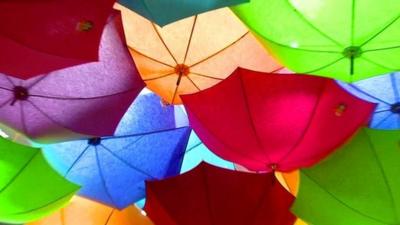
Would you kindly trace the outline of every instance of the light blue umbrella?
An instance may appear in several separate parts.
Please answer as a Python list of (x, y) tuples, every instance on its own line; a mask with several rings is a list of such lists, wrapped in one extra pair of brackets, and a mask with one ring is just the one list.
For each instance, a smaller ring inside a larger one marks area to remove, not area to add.
[(139, 96), (127, 112), (120, 123), (114, 136), (66, 142), (45, 147), (46, 157), (55, 168), (68, 179), (82, 186), (79, 195), (99, 201), (117, 208), (121, 209), (145, 197), (145, 180), (152, 180), (161, 179), (179, 174), (183, 156), (191, 130), (188, 126), (188, 121), (183, 111), (178, 107), (162, 105), (159, 97), (153, 94), (145, 94)]
[(361, 98), (371, 102), (377, 103), (377, 106), (373, 115), (372, 119), (370, 123), (370, 127), (377, 129), (400, 129), (400, 73), (393, 73), (385, 75), (370, 78), (365, 80), (363, 80), (350, 84), (339, 82), (339, 84), (351, 93)]

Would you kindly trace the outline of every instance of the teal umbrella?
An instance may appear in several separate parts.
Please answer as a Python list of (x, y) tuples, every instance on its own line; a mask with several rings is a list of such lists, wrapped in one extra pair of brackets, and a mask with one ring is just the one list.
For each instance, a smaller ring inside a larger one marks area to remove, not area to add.
[(249, 0), (119, 0), (119, 3), (161, 26), (168, 24), (181, 19), (212, 10), (245, 2), (249, 2)]

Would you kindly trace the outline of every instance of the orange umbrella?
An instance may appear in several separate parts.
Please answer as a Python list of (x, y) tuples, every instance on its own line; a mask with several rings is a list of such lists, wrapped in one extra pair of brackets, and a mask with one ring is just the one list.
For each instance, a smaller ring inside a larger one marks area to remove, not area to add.
[(132, 205), (121, 211), (114, 209), (110, 207), (84, 198), (75, 196), (72, 201), (66, 208), (62, 209), (56, 213), (42, 220), (36, 222), (28, 223), (27, 225), (99, 225), (132, 225), (130, 224), (139, 225), (153, 225), (153, 224), (148, 217), (144, 216), (138, 208)]
[(122, 11), (124, 27), (128, 45), (140, 73), (149, 88), (161, 96), (167, 103), (180, 104), (181, 100), (179, 95), (193, 93), (211, 87), (231, 74), (238, 66), (254, 70), (266, 72), (276, 71), (281, 68), (265, 51), (252, 34), (248, 30), (234, 15), (229, 9), (225, 8), (208, 12), (167, 25), (162, 28), (124, 7), (117, 4), (118, 9)]

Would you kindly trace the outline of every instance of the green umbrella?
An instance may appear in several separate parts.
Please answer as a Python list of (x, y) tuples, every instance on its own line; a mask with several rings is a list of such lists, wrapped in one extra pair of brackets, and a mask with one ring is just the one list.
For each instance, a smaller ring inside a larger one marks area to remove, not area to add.
[(250, 1), (248, 0), (119, 0), (118, 2), (128, 8), (136, 12), (146, 18), (156, 23), (161, 26), (163, 26), (178, 20), (198, 14), (219, 8), (237, 4)]
[(400, 223), (400, 131), (376, 130), (364, 128), (345, 145), (328, 158), (312, 168), (302, 170), (299, 194), (292, 210), (298, 216), (313, 225), (399, 225)]
[(398, 0), (323, 0), (250, 0), (252, 2), (233, 7), (233, 10), (252, 31), (256, 33), (263, 43), (281, 63), (296, 72), (332, 77), (343, 81), (350, 82), (400, 69), (400, 61), (398, 57), (400, 53), (400, 5)]
[(40, 149), (30, 147), (14, 143), (4, 138), (0, 138), (0, 222), (11, 223), (22, 223), (38, 219), (48, 215), (66, 204), (79, 188), (77, 185), (69, 182), (52, 169), (44, 157)]

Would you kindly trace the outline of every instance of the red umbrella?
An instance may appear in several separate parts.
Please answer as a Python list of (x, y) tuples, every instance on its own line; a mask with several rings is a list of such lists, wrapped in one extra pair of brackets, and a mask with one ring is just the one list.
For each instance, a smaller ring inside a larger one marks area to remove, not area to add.
[(276, 170), (287, 171), (314, 164), (327, 155), (346, 140), (362, 125), (367, 123), (376, 104), (369, 103), (355, 97), (345, 91), (330, 79), (305, 75), (275, 74), (270, 74), (246, 70), (239, 68), (227, 79), (216, 86), (195, 94), (182, 96), (192, 126), (202, 141), (215, 153), (225, 159), (242, 165), (252, 170), (265, 171)]
[(1, 54), (0, 67), (0, 72), (4, 73), (24, 79), (43, 73), (70, 66), (98, 60), (98, 48), (103, 28), (110, 13), (115, 0), (37, 0), (33, 1), (21, 0), (3, 1), (0, 1), (0, 50)]
[(209, 165), (203, 162), (194, 169), (180, 176), (160, 181), (147, 182), (147, 198), (145, 208), (146, 213), (155, 224), (166, 225), (277, 225), (292, 225), (295, 220), (295, 216), (290, 213), (289, 209), (295, 198), (283, 188), (272, 173), (262, 174), (246, 173), (228, 170)]
[(103, 33), (100, 50), (100, 62), (89, 63), (56, 71), (51, 73), (24, 80), (0, 74), (0, 121), (5, 124), (33, 138), (47, 139), (51, 136), (59, 140), (73, 138), (71, 131), (92, 136), (107, 136), (112, 135), (121, 118), (144, 85), (139, 76), (125, 43), (120, 15), (116, 13), (112, 15)]

